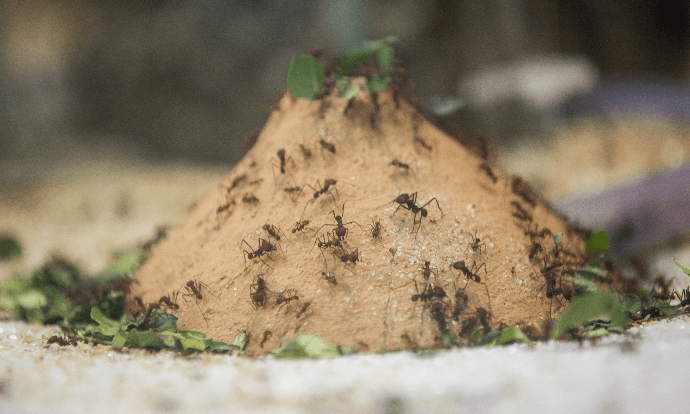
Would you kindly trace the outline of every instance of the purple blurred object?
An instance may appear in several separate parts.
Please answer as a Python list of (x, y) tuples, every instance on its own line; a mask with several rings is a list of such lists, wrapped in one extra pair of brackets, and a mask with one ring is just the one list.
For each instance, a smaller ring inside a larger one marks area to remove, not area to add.
[(611, 242), (610, 253), (618, 257), (626, 257), (639, 252), (652, 244), (671, 241), (675, 236), (690, 231), (690, 165), (684, 168), (661, 174), (605, 191), (599, 194), (562, 200), (556, 203), (555, 209), (571, 218), (574, 222), (593, 229), (606, 228)]

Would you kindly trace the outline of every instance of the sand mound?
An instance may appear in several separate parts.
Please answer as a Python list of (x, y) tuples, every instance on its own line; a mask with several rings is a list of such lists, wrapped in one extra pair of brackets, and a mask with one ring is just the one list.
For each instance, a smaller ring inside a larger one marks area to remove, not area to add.
[[(375, 97), (362, 90), (350, 106), (334, 92), (318, 101), (292, 100), (287, 94), (280, 100), (254, 146), (216, 191), (208, 195), (140, 270), (134, 293), (149, 303), (177, 292), (179, 328), (201, 330), (213, 338), (231, 342), (235, 334), (246, 330), (252, 337), (247, 349), (250, 354), (263, 354), (300, 334), (320, 334), (327, 343), (369, 352), (441, 345), (442, 331), (459, 343), (470, 341), (469, 334), (477, 327), (496, 329), (513, 324), (533, 334), (541, 334), (545, 322), (558, 315), (571, 289), (560, 280), (584, 263), (584, 242), (556, 216), (522, 182), (494, 169), (482, 167), (482, 160), (427, 122), (410, 106), (387, 91)], [(565, 231), (559, 257), (553, 257), (553, 234)], [(267, 224), (278, 229), (279, 241), (262, 228)], [(414, 193), (417, 197), (414, 204), (395, 203)], [(463, 260), (469, 275), (451, 266)], [(285, 149), (284, 174), (281, 170), (280, 150)], [(341, 246), (320, 248), (319, 242)], [(309, 220), (301, 231), (294, 225)], [(322, 186), (335, 179), (326, 192)], [(284, 190), (301, 186), (302, 192)], [(194, 296), (193, 289), (198, 289), (201, 299)], [(336, 225), (341, 214), (343, 226)]]

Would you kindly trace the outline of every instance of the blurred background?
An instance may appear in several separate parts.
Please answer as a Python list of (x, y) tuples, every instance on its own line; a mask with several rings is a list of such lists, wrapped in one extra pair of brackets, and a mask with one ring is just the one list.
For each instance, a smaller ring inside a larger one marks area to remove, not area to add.
[[(392, 35), (399, 38), (394, 50), (417, 82), (414, 91), (433, 113), (433, 102), (452, 97), (463, 103), (455, 111), (433, 120), (462, 140), (488, 139), (502, 168), (525, 176), (553, 203), (585, 225), (606, 227), (624, 240), (649, 240), (654, 223), (637, 224), (639, 216), (627, 215), (611, 226), (615, 208), (591, 221), (592, 207), (576, 203), (616, 186), (635, 185), (651, 174), (668, 174), (682, 170), (690, 154), (690, 2), (485, 0), (479, 1), (262, 1), (258, 0), (136, 1), (4, 0), (0, 2), (0, 164), (0, 231), (20, 239), (26, 248), (24, 259), (4, 270), (7, 274), (39, 264), (47, 254), (61, 254), (82, 262), (90, 270), (102, 269), (111, 254), (153, 234), (156, 225), (179, 223), (193, 202), (215, 187), (242, 155), (251, 131), (263, 127), (274, 98), (286, 89), (286, 78), (292, 56), (320, 46), (329, 56), (363, 48), (364, 42)], [(663, 233), (653, 235), (654, 243), (672, 240), (681, 246), (690, 224), (675, 210)], [(674, 176), (654, 188), (667, 186), (679, 206), (690, 200), (689, 185)], [(626, 258), (639, 253), (639, 241), (619, 254)]]

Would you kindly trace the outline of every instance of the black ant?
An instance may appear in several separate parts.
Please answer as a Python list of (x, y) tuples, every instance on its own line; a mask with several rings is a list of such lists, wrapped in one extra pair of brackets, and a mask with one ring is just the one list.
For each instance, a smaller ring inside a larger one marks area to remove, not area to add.
[(690, 305), (690, 287), (686, 287), (688, 288), (683, 289), (680, 296), (679, 294), (678, 296), (678, 292), (674, 290), (673, 292), (680, 302), (678, 306), (680, 307), (684, 307), (688, 305)]
[(475, 233), (472, 239), (473, 239), (470, 243), (468, 247), (470, 249), (475, 253), (479, 250), (480, 255), (481, 253), (481, 248), (482, 246), (486, 247), (486, 244), (482, 242), (480, 238), (476, 237), (476, 235), (477, 231), (475, 229)]
[(517, 210), (512, 213), (513, 217), (515, 217), (523, 221), (531, 222), (533, 219), (532, 214), (525, 210), (519, 203), (515, 201), (511, 201), (510, 204)]
[(262, 229), (266, 231), (269, 236), (274, 238), (276, 241), (280, 241), (280, 234), (278, 234), (278, 232), (283, 233), (281, 234), (285, 235), (281, 230), (273, 225), (267, 224), (262, 225)]
[(236, 204), (235, 199), (232, 199), (231, 201), (224, 205), (218, 207), (216, 213), (219, 214), (227, 210), (232, 206)]
[(300, 149), (305, 159), (308, 159), (312, 157), (312, 153), (310, 149), (305, 146), (301, 144), (299, 144)]
[(248, 178), (246, 174), (242, 174), (234, 179), (231, 185), (227, 190), (228, 193), (232, 191), (235, 188), (242, 182)]
[(272, 332), (268, 330), (266, 330), (263, 334), (262, 338), (259, 344), (260, 348), (263, 348), (264, 346), (264, 345), (271, 336), (272, 334)]
[(519, 176), (513, 176), (511, 185), (513, 193), (519, 196), (532, 207), (536, 205), (537, 196), (532, 187)]
[(250, 297), (253, 304), (256, 308), (265, 306), (265, 301), (268, 294), (267, 293), (268, 290), (265, 283), (265, 281), (260, 274), (257, 278), (256, 282), (250, 285)]
[(348, 261), (354, 264), (359, 260), (359, 255), (358, 248), (355, 248), (354, 250), (348, 253), (343, 249), (342, 253), (338, 256), (341, 260), (342, 262), (347, 263)]
[(523, 233), (529, 236), (532, 238), (543, 238), (547, 236), (553, 236), (553, 234), (548, 228), (544, 228), (540, 230), (539, 229), (538, 225), (535, 224), (535, 229), (531, 231), (531, 228), (527, 228), (529, 229)]
[(460, 260), (453, 263), (451, 267), (462, 272), (467, 278), (472, 280), (477, 283), (481, 283), (481, 277), (477, 273), (483, 266), (486, 271), (485, 263), (483, 263), (475, 269), (476, 263), (477, 262), (473, 263), (473, 270), (470, 270), (465, 264), (464, 260)]
[[(329, 190), (331, 186), (334, 186), (337, 182), (337, 180), (328, 178), (324, 180), (324, 184), (322, 188), (319, 180), (317, 180), (317, 184), (318, 190), (310, 185), (309, 184), (305, 184), (305, 186), (309, 186), (313, 190), (315, 191), (313, 197), (315, 199), (319, 197), (320, 195), (325, 194)], [(336, 188), (336, 192), (337, 194), (337, 190)]]
[(184, 286), (188, 293), (183, 293), (182, 296), (186, 303), (187, 302), (186, 297), (195, 297), (195, 302), (197, 307), (201, 313), (203, 318), (207, 325), (207, 321), (205, 315), (199, 306), (198, 301), (203, 299), (203, 296), (201, 292), (201, 288), (205, 287), (208, 292), (209, 288), (208, 285), (200, 281), (196, 280), (190, 280)]
[(534, 242), (529, 251), (528, 254), (529, 259), (533, 259), (538, 253), (543, 252), (543, 248), (540, 243), (536, 242)]
[(401, 168), (405, 170), (409, 170), (410, 169), (410, 165), (406, 163), (404, 163), (400, 161), (396, 158), (397, 159), (393, 159), (390, 163), (392, 165)]
[[(327, 249), (331, 247), (342, 247), (341, 241), (335, 236), (330, 233), (328, 233), (321, 236), (321, 238), (316, 238), (315, 244), (321, 249)], [(325, 238), (328, 237), (328, 240)]]
[(326, 142), (326, 141), (322, 139), (321, 138), (319, 142), (322, 147), (333, 154), (337, 153), (336, 152), (336, 149), (334, 144)]
[(439, 302), (435, 302), (431, 308), (431, 312), (439, 327), (439, 331), (445, 331), (447, 328), (447, 323), (445, 319), (445, 306)]
[(66, 335), (53, 335), (47, 340), (46, 345), (47, 346), (52, 345), (50, 344), (56, 343), (60, 346), (65, 346), (69, 345), (76, 346), (78, 342), (74, 339), (70, 338)]
[(423, 266), (420, 266), (420, 270), (422, 270), (422, 274), (425, 280), (428, 280), (433, 273), (432, 272), (430, 266), (430, 261), (426, 260), (428, 261), (425, 261)]
[(323, 279), (327, 281), (330, 284), (334, 285), (334, 287), (338, 283), (335, 277), (324, 271), (322, 271), (321, 274)]
[(296, 222), (294, 226), (291, 230), (291, 231), (293, 234), (297, 232), (298, 231), (300, 231), (304, 233), (304, 227), (309, 224), (310, 224), (310, 221), (308, 220), (302, 220), (304, 221), (300, 221)]
[(480, 307), (481, 308), (477, 308), (476, 312), (480, 322), (486, 332), (491, 332), (490, 323), (491, 316), (490, 312), (485, 309)]
[(464, 290), (457, 290), (455, 296), (456, 301), (455, 304), (455, 308), (452, 314), (453, 320), (457, 321), (459, 317), (460, 313), (467, 309), (467, 305), (468, 297)]
[(285, 171), (286, 158), (285, 154), (285, 150), (286, 149), (282, 148), (277, 151), (277, 155), (280, 161), (280, 170), (281, 174), (284, 174), (286, 170)]
[(381, 232), (382, 228), (384, 230), (386, 229), (381, 225), (381, 221), (379, 220), (378, 219), (375, 223), (372, 217), (372, 224), (368, 225), (371, 226), (371, 230), (369, 233), (373, 238), (377, 238), (380, 237)]
[(414, 141), (419, 144), (425, 149), (429, 151), (433, 150), (432, 149), (432, 147), (422, 138), (415, 134)]
[[(331, 231), (338, 239), (343, 240), (345, 239), (349, 231), (349, 229), (345, 227), (345, 225), (353, 223), (357, 224), (361, 229), (361, 226), (355, 221), (351, 221), (343, 224), (342, 215), (337, 215), (337, 217), (332, 209), (329, 214), (333, 214), (335, 220), (336, 220), (337, 224), (324, 224), (317, 230), (317, 234), (324, 226), (332, 226), (336, 227)], [(344, 203), (342, 209), (342, 213), (344, 216)]]
[(411, 299), (414, 303), (418, 300), (423, 301), (428, 301), (434, 299), (442, 299), (446, 297), (446, 293), (444, 289), (439, 286), (434, 286), (430, 283), (426, 284), (424, 290), (420, 293), (418, 289), (418, 286), (415, 280), (413, 280), (417, 294), (412, 295)]
[(284, 303), (288, 303), (292, 301), (293, 300), (299, 300), (299, 297), (294, 290), (290, 289), (289, 289), (282, 292), (280, 292), (275, 302), (275, 305), (278, 306)]
[(249, 193), (245, 193), (242, 197), (242, 201), (245, 203), (258, 203), (259, 201), (259, 199), (253, 194)]
[(305, 302), (302, 306), (300, 310), (296, 315), (296, 317), (297, 319), (301, 317), (302, 315), (307, 309), (311, 304), (310, 302)]
[(479, 164), (478, 168), (483, 171), (487, 174), (494, 184), (497, 182), (498, 178), (489, 164), (485, 161)]
[(160, 307), (164, 305), (169, 309), (179, 310), (179, 306), (177, 303), (178, 292), (174, 292), (172, 296), (172, 299), (169, 295), (161, 296), (161, 297), (158, 302), (159, 307)]
[(443, 216), (444, 214), (440, 206), (436, 197), (431, 198), (428, 202), (420, 207), (416, 205), (417, 196), (417, 192), (413, 192), (415, 193), (409, 194), (405, 193), (401, 194), (392, 201), (399, 204), (395, 211), (394, 210), (393, 217), (399, 209), (402, 208), (412, 212), (414, 214), (413, 223), (413, 229), (416, 222), (416, 218), (417, 214), (421, 214), (420, 221), (418, 231), (421, 226), (422, 219), (428, 215), (428, 211), (425, 207), (433, 201), (435, 201), (439, 210), (440, 210)]
[(298, 186), (294, 186), (292, 187), (286, 187), (282, 190), (291, 195), (298, 194), (302, 193), (303, 187)]
[(243, 254), (246, 254), (245, 261), (245, 270), (246, 268), (246, 258), (252, 259), (257, 258), (269, 267), (261, 258), (265, 253), (269, 259), (268, 253), (277, 250), (276, 247), (265, 239), (259, 237), (259, 246), (255, 251), (243, 238), (242, 242), (246, 244), (250, 248), (251, 252), (243, 249)]

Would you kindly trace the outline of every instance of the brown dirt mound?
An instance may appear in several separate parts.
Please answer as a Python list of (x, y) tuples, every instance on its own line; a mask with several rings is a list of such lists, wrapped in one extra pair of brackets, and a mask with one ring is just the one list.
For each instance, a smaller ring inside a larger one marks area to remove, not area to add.
[[(369, 93), (361, 91), (350, 108), (335, 92), (317, 101), (293, 100), (287, 95), (280, 100), (255, 145), (214, 193), (209, 194), (141, 269), (135, 293), (148, 302), (179, 291), (179, 328), (199, 330), (216, 339), (229, 341), (242, 330), (253, 335), (247, 351), (258, 356), (301, 334), (320, 334), (326, 342), (370, 352), (441, 345), (441, 329), (447, 329), (459, 342), (468, 341), (473, 328), (483, 325), (495, 329), (514, 324), (536, 335), (563, 307), (569, 286), (560, 280), (584, 263), (583, 239), (551, 212), (526, 184), (497, 170), (481, 168), (482, 161), (423, 119), (413, 108), (386, 91), (373, 102)], [(340, 214), (347, 230), (341, 247), (321, 248), (316, 240), (335, 240), (335, 216)], [(416, 205), (426, 207), (416, 215), (392, 201), (403, 193), (417, 193)], [(278, 249), (258, 257), (246, 256), (258, 247), (263, 238)], [(560, 255), (554, 259), (552, 233), (565, 231)], [(473, 274), (470, 278), (450, 266), (461, 259)], [(281, 229), (279, 242), (262, 229), (266, 223)], [(313, 196), (329, 178), (338, 181), (325, 193)], [(203, 298), (196, 298), (185, 285), (196, 281)], [(303, 231), (291, 231), (297, 221), (309, 220)], [(285, 149), (285, 174), (277, 153)], [(427, 260), (432, 274), (426, 279), (422, 268)], [(354, 264), (340, 259), (347, 254), (359, 259)], [(284, 188), (300, 186), (303, 191), (290, 193)], [(373, 222), (382, 226), (376, 238)]]

